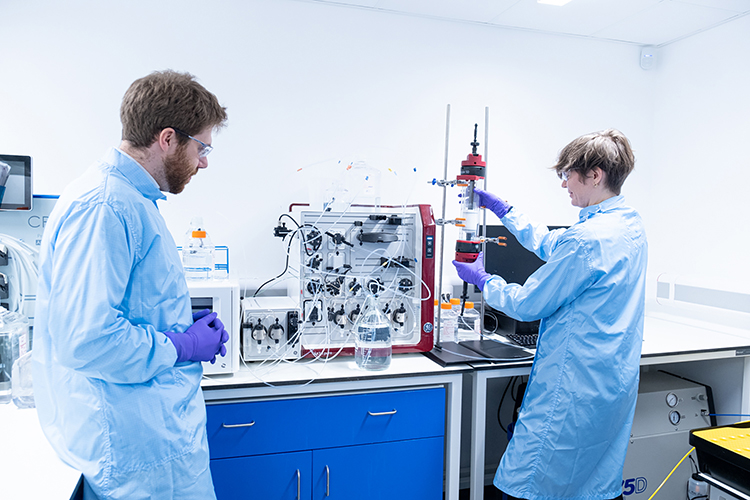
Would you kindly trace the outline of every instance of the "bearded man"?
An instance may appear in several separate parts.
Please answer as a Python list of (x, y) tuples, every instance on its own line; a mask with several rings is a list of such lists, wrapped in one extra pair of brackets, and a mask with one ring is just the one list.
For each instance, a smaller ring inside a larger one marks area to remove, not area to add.
[(228, 334), (214, 312), (193, 313), (177, 247), (155, 202), (167, 198), (162, 192), (179, 193), (199, 170), (207, 167), (213, 132), (224, 126), (227, 116), (218, 99), (188, 74), (164, 70), (134, 81), (127, 91), (121, 104), (122, 142), (65, 189), (47, 222), (40, 251), (40, 270), (34, 334), (33, 376), (38, 417), (47, 439), (64, 462), (83, 473), (80, 484), (86, 498), (117, 499), (215, 499), (209, 465), (205, 406), (200, 386), (202, 363), (225, 353)]

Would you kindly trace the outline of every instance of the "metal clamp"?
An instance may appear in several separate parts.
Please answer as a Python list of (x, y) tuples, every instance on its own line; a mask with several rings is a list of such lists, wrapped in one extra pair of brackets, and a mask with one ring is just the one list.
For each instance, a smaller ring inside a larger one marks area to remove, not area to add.
[(228, 424), (222, 423), (222, 427), (225, 428), (235, 428), (250, 427), (254, 425), (255, 425), (255, 421), (253, 421), (249, 423), (239, 424)]
[(397, 411), (395, 408), (394, 410), (387, 412), (377, 412), (375, 413), (368, 411), (368, 414), (371, 416), (382, 416), (393, 415), (397, 413)]

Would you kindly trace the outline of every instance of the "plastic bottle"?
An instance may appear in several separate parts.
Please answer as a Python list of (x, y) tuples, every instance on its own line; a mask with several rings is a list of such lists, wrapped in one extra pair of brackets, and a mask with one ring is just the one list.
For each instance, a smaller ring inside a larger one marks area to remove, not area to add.
[(5, 404), (11, 402), (11, 371), (12, 367), (10, 341), (10, 332), (0, 327), (0, 404)]
[(454, 312), (456, 316), (460, 315), (461, 307), (461, 302), (459, 298), (451, 298), (450, 301), (452, 311)]
[(203, 225), (202, 217), (195, 217), (191, 220), (190, 227), (186, 234), (182, 251), (184, 272), (187, 279), (198, 280), (208, 279), (213, 276), (214, 264), (214, 246)]
[(13, 366), (15, 361), (22, 356), (30, 352), (29, 331), (29, 324), (27, 318), (18, 313), (11, 312), (0, 306), (0, 403), (10, 403), (12, 395), (12, 380)]
[(392, 354), (392, 334), (390, 322), (381, 310), (377, 297), (369, 292), (361, 312), (354, 326), (355, 336), (355, 362), (360, 369), (369, 370), (383, 370), (389, 367)]
[(457, 317), (450, 303), (445, 303), (445, 302), (440, 305), (441, 309), (440, 328), (440, 342), (456, 342), (456, 337)]
[(19, 408), (34, 408), (35, 404), (33, 388), (32, 371), (31, 361), (32, 351), (28, 351), (14, 361), (12, 368), (12, 402)]
[(466, 300), (463, 315), (457, 316), (457, 335), (458, 341), (462, 341), (479, 340), (481, 337), (481, 330), (480, 313), (474, 309), (474, 303)]

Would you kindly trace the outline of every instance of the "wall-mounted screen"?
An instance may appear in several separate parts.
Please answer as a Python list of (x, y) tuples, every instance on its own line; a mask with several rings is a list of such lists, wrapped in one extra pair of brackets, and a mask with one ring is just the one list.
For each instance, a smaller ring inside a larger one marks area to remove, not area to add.
[(9, 175), (5, 183), (5, 189), (0, 206), (0, 210), (31, 210), (33, 197), (32, 192), (32, 160), (30, 156), (24, 156), (0, 154), (0, 161), (10, 166), (10, 170)]

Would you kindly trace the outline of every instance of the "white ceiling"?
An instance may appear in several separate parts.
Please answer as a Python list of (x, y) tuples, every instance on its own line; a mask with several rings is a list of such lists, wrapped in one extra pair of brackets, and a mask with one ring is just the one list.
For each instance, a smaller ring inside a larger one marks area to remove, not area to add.
[(641, 45), (663, 46), (719, 25), (750, 13), (750, 0), (574, 0), (562, 7), (540, 4), (535, 0), (306, 0), (319, 3), (429, 18), (488, 25), (497, 27), (588, 38)]

